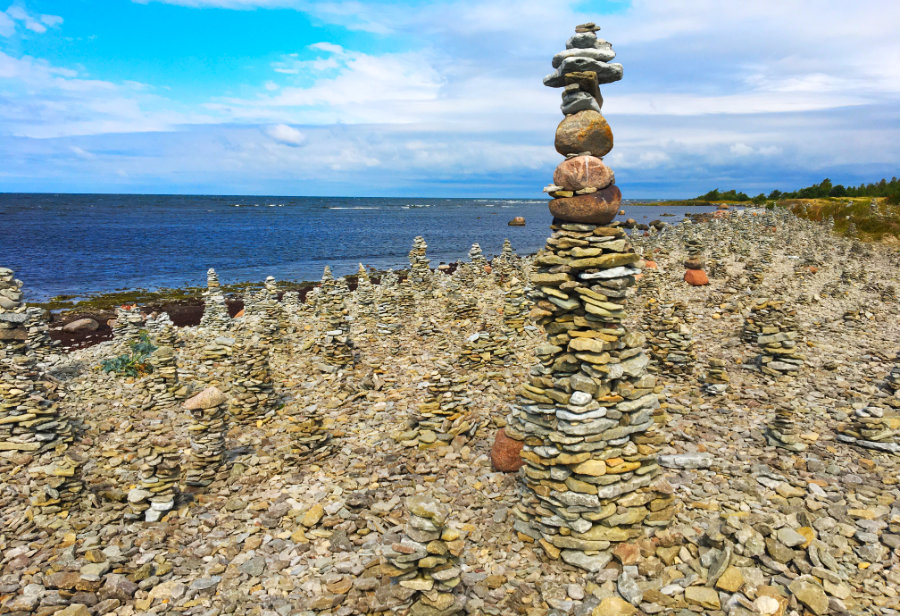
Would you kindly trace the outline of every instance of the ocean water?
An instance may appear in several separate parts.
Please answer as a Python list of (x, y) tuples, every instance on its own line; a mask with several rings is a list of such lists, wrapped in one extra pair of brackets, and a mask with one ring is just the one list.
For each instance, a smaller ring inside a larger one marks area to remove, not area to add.
[[(432, 265), (466, 258), (470, 246), (477, 241), (487, 257), (498, 254), (506, 237), (518, 254), (534, 253), (544, 244), (551, 220), (546, 199), (430, 199), (243, 196), (17, 194), (0, 194), (0, 266), (11, 267), (25, 284), (26, 301), (41, 301), (57, 295), (83, 296), (112, 290), (206, 285), (205, 270), (214, 266), (224, 284), (262, 280), (269, 274), (280, 280), (318, 280), (326, 263), (339, 276), (355, 272), (359, 263), (381, 269), (408, 267), (407, 255), (416, 235), (424, 235)], [(677, 221), (688, 211), (703, 211), (709, 208), (658, 208), (625, 202), (626, 216), (646, 223), (666, 212), (676, 215), (661, 220)], [(507, 222), (517, 215), (527, 220), (526, 227), (508, 227)]]

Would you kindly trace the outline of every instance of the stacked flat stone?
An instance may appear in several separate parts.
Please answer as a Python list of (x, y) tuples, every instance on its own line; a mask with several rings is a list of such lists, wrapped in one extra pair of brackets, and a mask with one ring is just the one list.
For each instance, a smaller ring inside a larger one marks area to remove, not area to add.
[(347, 310), (346, 306), (349, 290), (345, 279), (327, 281), (323, 276), (322, 292), (323, 296), (320, 305), (320, 317), (323, 321), (325, 331), (320, 343), (321, 353), (325, 362), (333, 366), (345, 366), (354, 362), (353, 345), (349, 335), (350, 330), (347, 318)]
[(152, 407), (159, 410), (170, 408), (176, 405), (180, 388), (178, 378), (176, 353), (173, 346), (158, 346), (149, 359), (152, 369), (149, 381)]
[(330, 454), (332, 450), (331, 433), (326, 422), (317, 405), (311, 405), (303, 410), (299, 416), (295, 416), (288, 430), (292, 437), (291, 454), (300, 460), (306, 461), (323, 459)]
[(649, 311), (648, 338), (650, 354), (653, 360), (649, 369), (671, 376), (681, 376), (693, 373), (696, 356), (693, 339), (686, 318), (686, 306), (681, 302), (676, 301), (665, 303), (658, 303), (653, 310)]
[(413, 246), (409, 254), (410, 269), (407, 280), (419, 295), (427, 292), (432, 287), (432, 273), (430, 267), (430, 261), (427, 257), (427, 244), (422, 236), (416, 236), (413, 242)]
[[(531, 313), (547, 333), (547, 341), (534, 351), (541, 362), (532, 368), (528, 381), (522, 388), (504, 429), (508, 437), (523, 441), (521, 495), (514, 526), (523, 540), (538, 542), (546, 555), (590, 571), (599, 571), (611, 560), (611, 546), (644, 536), (649, 527), (668, 525), (676, 510), (671, 488), (658, 480), (657, 450), (664, 438), (655, 429), (654, 416), (660, 407), (655, 377), (646, 373), (649, 359), (644, 352), (644, 337), (624, 328), (625, 301), (639, 271), (635, 264), (640, 260), (620, 227), (608, 226), (618, 212), (619, 189), (610, 189), (612, 175), (599, 158), (612, 148), (612, 134), (599, 112), (599, 96), (589, 90), (592, 83), (614, 81), (621, 77), (621, 66), (604, 64), (612, 57), (608, 42), (597, 40), (593, 23), (580, 26), (558, 58), (559, 70), (544, 81), (551, 86), (577, 85), (564, 94), (564, 111), (585, 103), (587, 108), (566, 117), (557, 132), (557, 149), (563, 154), (591, 154), (567, 159), (557, 170), (551, 211), (555, 217), (545, 249), (534, 259), (537, 271), (532, 277), (538, 301)], [(559, 191), (572, 193), (585, 187), (597, 189), (577, 196), (562, 196)]]
[(464, 547), (464, 540), (459, 531), (448, 526), (449, 508), (432, 497), (419, 495), (408, 498), (406, 504), (410, 514), (404, 537), (384, 549), (383, 575), (389, 576), (398, 587), (397, 593), (408, 607), (402, 612), (411, 616), (450, 616), (464, 613), (466, 601), (461, 584), (460, 556)]
[(399, 280), (395, 272), (389, 269), (381, 278), (378, 286), (378, 290), (375, 314), (376, 320), (376, 332), (381, 335), (391, 335), (399, 329), (401, 324), (397, 304), (395, 300), (399, 292), (398, 286)]
[(769, 445), (795, 452), (806, 451), (807, 445), (800, 440), (800, 430), (796, 421), (799, 410), (785, 402), (776, 406), (773, 417), (768, 423), (764, 434)]
[(448, 445), (458, 435), (472, 436), (479, 426), (471, 420), (471, 410), (472, 400), (467, 393), (467, 383), (465, 377), (446, 363), (438, 361), (428, 380), (426, 401), (418, 406), (418, 413), (413, 417), (411, 430), (401, 435), (400, 440), (403, 445), (423, 449), (427, 449), (440, 445)]
[(886, 378), (884, 388), (890, 393), (890, 397), (888, 401), (889, 405), (896, 408), (900, 408), (900, 353), (898, 353), (897, 362)]
[(275, 404), (274, 385), (270, 371), (269, 347), (264, 346), (260, 336), (252, 335), (238, 340), (235, 345), (234, 368), (230, 393), (229, 409), (236, 422), (247, 424), (265, 416), (273, 409)]
[(158, 521), (174, 507), (179, 490), (178, 484), (181, 472), (181, 452), (178, 446), (170, 437), (156, 435), (137, 450), (138, 466), (138, 485), (129, 491), (127, 498), (128, 509), (124, 517), (128, 520), (137, 520), (141, 518), (148, 522)]
[(701, 377), (704, 393), (715, 396), (724, 394), (728, 389), (730, 381), (726, 368), (726, 362), (720, 358), (710, 358), (705, 372)]
[(113, 339), (118, 343), (127, 344), (138, 340), (144, 327), (144, 318), (139, 308), (135, 305), (130, 307), (122, 306), (116, 308), (115, 324), (112, 328)]
[(205, 488), (213, 482), (224, 460), (225, 446), (225, 436), (227, 431), (226, 412), (226, 397), (217, 387), (209, 387), (183, 403), (183, 408), (190, 412), (193, 422), (188, 428), (191, 442), (191, 454), (184, 481), (187, 486), (195, 488)]
[(504, 239), (500, 255), (494, 258), (491, 264), (492, 273), (497, 282), (501, 284), (508, 284), (511, 279), (515, 274), (515, 266), (516, 256), (513, 250), (509, 239)]
[(25, 313), (25, 305), (23, 301), (22, 281), (14, 278), (13, 270), (0, 266), (0, 356), (15, 354), (24, 353), (28, 336), (27, 323), (28, 317)]
[(213, 330), (224, 330), (230, 328), (232, 321), (229, 315), (225, 298), (222, 292), (220, 283), (217, 275), (214, 269), (210, 268), (207, 273), (207, 288), (203, 296), (204, 311), (200, 323), (201, 327)]
[(38, 454), (71, 442), (73, 438), (70, 422), (60, 415), (55, 388), (46, 382), (46, 376), (37, 369), (33, 358), (26, 355), (11, 355), (0, 363), (0, 451), (18, 451)]
[(200, 355), (201, 360), (207, 370), (215, 370), (218, 366), (228, 363), (233, 354), (232, 350), (235, 342), (233, 338), (219, 336), (212, 341), (206, 344), (202, 349)]
[(798, 345), (801, 341), (796, 324), (796, 310), (787, 308), (784, 301), (769, 300), (763, 299), (752, 306), (751, 311), (744, 324), (743, 340), (755, 342), (761, 349), (762, 353), (757, 359), (760, 370), (765, 374), (776, 378), (796, 373), (804, 364), (805, 356), (799, 352)]
[(26, 333), (25, 352), (30, 354), (40, 361), (46, 358), (51, 352), (56, 343), (50, 338), (49, 331), (49, 326), (44, 316), (44, 311), (39, 308), (33, 307), (29, 307), (25, 309), (26, 320), (25, 325)]
[(509, 342), (507, 336), (501, 332), (483, 329), (472, 334), (466, 338), (460, 351), (459, 360), (459, 365), (468, 371), (490, 366), (502, 366), (510, 352)]
[(449, 312), (456, 321), (470, 321), (476, 319), (480, 313), (475, 297), (471, 292), (471, 282), (467, 285), (463, 277), (456, 275), (450, 277), (446, 284), (446, 294)]
[(521, 282), (518, 277), (514, 276), (508, 280), (508, 286), (503, 295), (503, 309), (502, 318), (503, 328), (508, 332), (523, 333), (526, 323), (527, 314), (530, 309), (530, 302), (526, 296), (526, 291), (524, 286)]
[(357, 287), (355, 291), (355, 298), (358, 308), (359, 316), (365, 319), (370, 318), (373, 311), (374, 299), (374, 288), (370, 278), (364, 266), (360, 262), (357, 274)]
[(29, 473), (37, 477), (42, 484), (30, 494), (30, 502), (32, 506), (41, 508), (43, 514), (48, 515), (57, 513), (79, 502), (84, 488), (81, 473), (82, 467), (87, 460), (86, 456), (76, 452), (68, 447), (64, 452), (47, 465), (29, 468)]
[(870, 406), (860, 409), (856, 409), (849, 421), (838, 428), (837, 440), (856, 445), (869, 449), (900, 454), (900, 413), (895, 409), (886, 409), (876, 406)]

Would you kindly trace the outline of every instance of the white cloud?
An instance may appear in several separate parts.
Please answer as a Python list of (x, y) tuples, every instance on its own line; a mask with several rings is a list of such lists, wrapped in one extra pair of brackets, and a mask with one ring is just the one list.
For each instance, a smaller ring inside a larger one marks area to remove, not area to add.
[(69, 146), (70, 151), (74, 153), (78, 157), (84, 159), (91, 160), (97, 157), (92, 153), (87, 151), (80, 147), (72, 145), (74, 146)]
[(277, 124), (266, 129), (266, 132), (271, 138), (280, 143), (294, 147), (302, 146), (306, 141), (306, 138), (303, 133), (296, 129), (285, 124)]
[(15, 31), (15, 25), (17, 22), (21, 24), (28, 30), (41, 34), (45, 33), (48, 27), (54, 27), (60, 25), (63, 21), (62, 17), (53, 15), (40, 15), (34, 16), (26, 11), (21, 5), (12, 5), (4, 13), (0, 13), (0, 36), (12, 36)]

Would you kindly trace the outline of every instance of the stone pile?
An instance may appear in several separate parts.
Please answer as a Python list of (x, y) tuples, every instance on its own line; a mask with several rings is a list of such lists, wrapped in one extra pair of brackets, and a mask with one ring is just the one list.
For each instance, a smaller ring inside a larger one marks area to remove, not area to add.
[(764, 374), (776, 378), (795, 374), (804, 364), (805, 356), (799, 352), (798, 345), (801, 341), (796, 324), (796, 310), (786, 307), (784, 301), (762, 299), (753, 305), (745, 321), (742, 336), (744, 342), (755, 342), (761, 349), (762, 353), (757, 359), (758, 366)]
[(118, 343), (126, 345), (137, 340), (140, 336), (141, 332), (144, 328), (144, 323), (145, 319), (137, 305), (130, 306), (120, 306), (116, 308), (116, 315), (112, 329), (113, 339)]
[(449, 445), (454, 438), (461, 435), (472, 436), (479, 426), (472, 421), (471, 412), (472, 399), (468, 396), (467, 379), (446, 362), (437, 361), (435, 370), (429, 374), (426, 390), (427, 400), (418, 406), (417, 413), (412, 417), (410, 429), (397, 438), (406, 446), (427, 449), (440, 445)]
[(460, 557), (464, 547), (464, 540), (460, 532), (448, 525), (449, 508), (432, 497), (419, 495), (408, 498), (406, 504), (410, 514), (404, 536), (397, 542), (385, 547), (383, 553), (382, 574), (391, 578), (398, 588), (395, 593), (409, 608), (403, 612), (413, 616), (450, 616), (463, 613), (466, 603), (465, 595), (462, 591)]
[(487, 366), (502, 366), (510, 352), (509, 340), (505, 334), (487, 329), (483, 324), (481, 329), (466, 338), (460, 351), (459, 360), (459, 365), (467, 370), (472, 370)]
[(837, 440), (857, 445), (866, 448), (900, 454), (900, 415), (893, 409), (887, 410), (876, 405), (854, 410), (850, 421), (839, 426)]
[(26, 342), (28, 336), (27, 325), (28, 318), (25, 312), (25, 305), (22, 300), (23, 296), (21, 289), (23, 282), (14, 278), (13, 270), (0, 266), (0, 353), (16, 354), (25, 352)]
[(362, 320), (367, 322), (371, 320), (373, 313), (373, 308), (375, 301), (374, 292), (374, 288), (368, 273), (364, 266), (360, 262), (357, 274), (357, 285), (354, 296), (357, 306), (357, 317)]
[(190, 413), (193, 423), (188, 427), (191, 443), (191, 454), (184, 481), (187, 486), (194, 488), (205, 488), (213, 482), (224, 460), (225, 446), (225, 436), (227, 431), (226, 412), (226, 398), (220, 390), (214, 386), (207, 388), (185, 402), (182, 407)]
[(230, 391), (229, 410), (237, 423), (250, 423), (263, 417), (273, 409), (275, 404), (274, 385), (270, 371), (269, 347), (264, 346), (259, 336), (251, 333), (246, 337), (238, 338), (234, 348), (234, 369), (232, 379), (232, 386)]
[(769, 421), (765, 433), (767, 444), (796, 452), (806, 451), (807, 446), (800, 438), (800, 431), (796, 420), (801, 410), (787, 402), (781, 402), (775, 408), (773, 417)]
[(48, 515), (58, 513), (80, 501), (84, 486), (81, 475), (82, 467), (87, 460), (86, 456), (76, 452), (71, 448), (67, 448), (62, 454), (58, 456), (48, 465), (31, 467), (29, 473), (38, 478), (41, 484), (30, 496), (30, 505), (41, 508), (43, 514)]
[(326, 272), (323, 276), (321, 290), (322, 294), (318, 306), (320, 319), (322, 320), (324, 331), (319, 343), (320, 354), (326, 363), (335, 367), (341, 367), (354, 363), (353, 346), (350, 336), (350, 328), (348, 323), (347, 298), (350, 292), (344, 278), (336, 282), (331, 276), (330, 270), (326, 265)]
[(707, 369), (701, 377), (704, 392), (709, 395), (715, 396), (722, 395), (728, 391), (730, 380), (726, 368), (726, 362), (719, 358), (709, 358)]
[[(34, 356), (39, 361), (45, 359), (52, 350), (58, 343), (51, 339), (49, 333), (49, 325), (46, 320), (42, 309), (35, 307), (30, 307), (25, 310), (26, 319), (25, 326), (26, 333), (25, 352)], [(0, 319), (2, 319), (2, 313), (0, 313)]]
[[(622, 326), (626, 314), (624, 302), (639, 270), (635, 265), (640, 260), (620, 227), (608, 226), (618, 211), (621, 195), (612, 182), (612, 175), (600, 158), (612, 148), (612, 133), (599, 112), (600, 102), (595, 83), (607, 83), (621, 78), (621, 66), (605, 64), (612, 56), (610, 44), (597, 38), (593, 24), (584, 24), (568, 42), (566, 51), (557, 56), (559, 69), (544, 82), (555, 87), (565, 87), (563, 110), (571, 112), (557, 129), (557, 150), (563, 154), (577, 154), (557, 167), (550, 208), (555, 218), (546, 247), (535, 259), (537, 270), (531, 281), (540, 290), (532, 313), (547, 333), (547, 341), (535, 350), (539, 360), (513, 406), (505, 431), (508, 437), (524, 441), (521, 499), (514, 526), (523, 541), (537, 541), (546, 555), (590, 571), (599, 571), (611, 561), (610, 547), (644, 536), (648, 528), (668, 525), (676, 510), (671, 488), (658, 480), (657, 450), (664, 438), (655, 429), (654, 415), (659, 408), (655, 377), (646, 373), (649, 359), (644, 352), (644, 338)], [(597, 190), (574, 195), (585, 187)]]
[(693, 373), (696, 356), (693, 339), (686, 318), (686, 307), (683, 302), (675, 301), (667, 303), (656, 303), (647, 313), (650, 317), (648, 327), (648, 339), (650, 355), (653, 360), (650, 365), (650, 370), (673, 376), (689, 375)]
[(175, 349), (171, 346), (158, 346), (149, 359), (152, 369), (149, 381), (149, 387), (151, 395), (151, 403), (153, 407), (159, 410), (170, 408), (176, 405), (181, 393), (182, 388), (178, 381), (177, 360)]
[(409, 254), (410, 269), (407, 278), (407, 282), (412, 285), (413, 289), (420, 294), (425, 293), (432, 285), (432, 273), (430, 267), (430, 261), (427, 257), (427, 244), (422, 236), (418, 236), (414, 238), (412, 249)]
[(331, 434), (328, 423), (316, 405), (311, 405), (303, 410), (299, 415), (294, 415), (288, 431), (292, 436), (291, 447), (291, 455), (302, 461), (320, 460), (332, 452)]
[(200, 326), (212, 330), (224, 330), (230, 328), (232, 321), (229, 315), (225, 298), (222, 292), (220, 283), (217, 275), (214, 269), (210, 268), (207, 273), (207, 289), (204, 293), (203, 297), (204, 311), (201, 319)]
[(137, 452), (138, 468), (138, 485), (130, 490), (127, 497), (128, 509), (125, 515), (125, 520), (138, 520), (142, 518), (149, 522), (159, 521), (166, 513), (174, 508), (176, 498), (179, 492), (178, 484), (181, 472), (181, 452), (178, 446), (170, 437), (158, 435), (141, 444)]
[(449, 312), (456, 321), (472, 321), (476, 319), (480, 313), (478, 305), (474, 295), (469, 292), (471, 289), (471, 282), (467, 286), (465, 278), (460, 276), (458, 270), (456, 275), (450, 276), (446, 283), (445, 289), (448, 307)]
[(391, 335), (398, 331), (401, 325), (398, 306), (395, 300), (399, 293), (399, 279), (394, 271), (390, 269), (384, 273), (379, 281), (375, 314), (376, 320), (376, 330), (379, 335)]
[(14, 355), (5, 359), (0, 366), (0, 451), (15, 451), (39, 454), (72, 441), (72, 427), (67, 419), (61, 416), (54, 386), (47, 381), (47, 376), (40, 372), (35, 365), (34, 359), (26, 355)]
[(509, 239), (504, 239), (500, 255), (494, 258), (491, 264), (492, 272), (497, 283), (506, 285), (515, 273), (516, 256), (513, 250)]
[(508, 285), (503, 294), (502, 322), (503, 326), (507, 333), (511, 333), (522, 334), (525, 330), (527, 315), (530, 309), (531, 304), (527, 297), (525, 288), (517, 277), (514, 276), (508, 280)]

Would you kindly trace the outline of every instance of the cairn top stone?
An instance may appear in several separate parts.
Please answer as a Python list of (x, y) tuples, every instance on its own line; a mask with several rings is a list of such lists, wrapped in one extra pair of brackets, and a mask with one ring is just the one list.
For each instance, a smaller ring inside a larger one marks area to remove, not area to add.
[(205, 389), (185, 402), (182, 406), (187, 410), (207, 409), (215, 407), (223, 403), (226, 399), (225, 395), (214, 385)]

